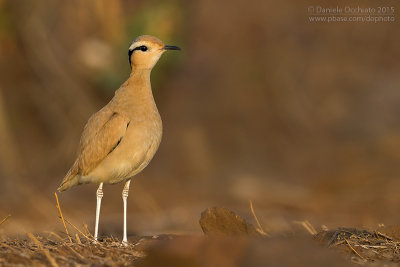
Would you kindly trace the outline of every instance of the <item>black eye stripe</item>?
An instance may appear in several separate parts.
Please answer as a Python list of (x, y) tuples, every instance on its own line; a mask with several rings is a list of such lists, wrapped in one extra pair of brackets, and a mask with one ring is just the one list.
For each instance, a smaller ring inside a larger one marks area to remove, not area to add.
[(142, 46), (135, 47), (134, 49), (130, 50), (130, 51), (134, 52), (132, 51), (139, 50), (144, 52), (148, 50), (147, 46), (142, 45)]
[(134, 47), (136, 48), (128, 50), (128, 53), (130, 65), (131, 65), (131, 57), (132, 53), (136, 50), (140, 50), (140, 51), (144, 52), (148, 50), (147, 46), (141, 45), (143, 46)]
[(135, 50), (130, 50), (128, 52), (129, 60), (130, 66), (131, 64), (131, 56), (134, 51)]

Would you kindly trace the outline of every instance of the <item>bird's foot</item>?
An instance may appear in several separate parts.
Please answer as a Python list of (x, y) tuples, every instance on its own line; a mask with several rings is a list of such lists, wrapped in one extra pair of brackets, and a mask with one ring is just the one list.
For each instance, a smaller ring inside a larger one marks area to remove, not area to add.
[(122, 241), (121, 244), (122, 247), (127, 247), (129, 245), (128, 241)]
[(103, 244), (101, 243), (105, 240), (104, 239), (100, 237), (101, 238), (93, 238), (90, 242), (91, 244), (98, 245)]

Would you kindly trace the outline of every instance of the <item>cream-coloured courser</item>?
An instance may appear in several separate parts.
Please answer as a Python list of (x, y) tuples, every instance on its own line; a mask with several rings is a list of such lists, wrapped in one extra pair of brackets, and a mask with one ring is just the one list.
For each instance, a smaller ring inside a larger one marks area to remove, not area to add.
[(122, 194), (124, 206), (124, 224), (123, 243), (127, 242), (126, 223), (126, 210), (130, 179), (145, 168), (153, 157), (160, 143), (162, 134), (162, 122), (153, 97), (150, 80), (150, 73), (160, 57), (167, 50), (180, 50), (178, 46), (165, 45), (156, 37), (144, 35), (135, 39), (129, 48), (129, 60), (132, 70), (129, 78), (116, 92), (112, 100), (98, 112), (91, 116), (84, 129), (81, 138), (77, 158), (58, 189), (60, 192), (82, 183), (98, 183), (95, 232), (95, 241), (98, 236), (98, 226), (102, 194), (103, 182), (112, 184), (126, 181)]

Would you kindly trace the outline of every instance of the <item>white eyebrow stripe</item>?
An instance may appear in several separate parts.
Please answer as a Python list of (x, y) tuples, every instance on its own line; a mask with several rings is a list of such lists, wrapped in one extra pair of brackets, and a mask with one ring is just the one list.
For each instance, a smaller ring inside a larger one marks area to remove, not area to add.
[(129, 50), (132, 50), (137, 47), (144, 45), (148, 46), (149, 44), (149, 43), (145, 41), (141, 41), (139, 42), (134, 42), (129, 48)]

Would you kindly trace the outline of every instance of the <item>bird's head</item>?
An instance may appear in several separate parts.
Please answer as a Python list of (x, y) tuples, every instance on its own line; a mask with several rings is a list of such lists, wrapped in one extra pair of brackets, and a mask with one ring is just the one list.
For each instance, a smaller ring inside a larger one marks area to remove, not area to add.
[(155, 37), (147, 35), (143, 35), (136, 38), (132, 43), (129, 48), (128, 54), (129, 56), (129, 61), (132, 69), (152, 69), (157, 62), (160, 57), (165, 51), (170, 50), (181, 50), (179, 47), (170, 45), (164, 45), (162, 41)]

